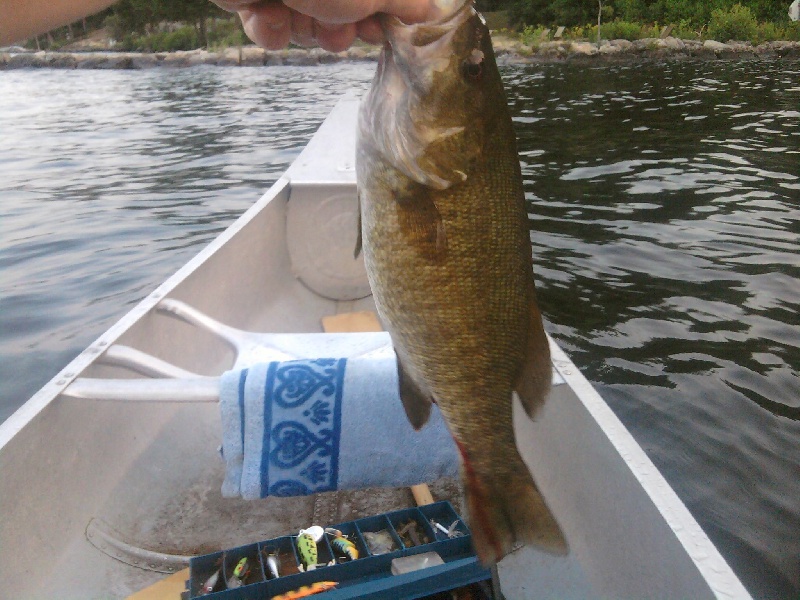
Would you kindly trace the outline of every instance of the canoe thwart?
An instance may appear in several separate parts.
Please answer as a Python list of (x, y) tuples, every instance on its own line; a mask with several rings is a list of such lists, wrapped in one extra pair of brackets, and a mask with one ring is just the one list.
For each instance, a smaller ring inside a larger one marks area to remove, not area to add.
[(238, 369), (264, 362), (282, 361), (306, 358), (349, 357), (364, 355), (371, 352), (391, 350), (391, 339), (387, 333), (362, 328), (358, 334), (344, 332), (334, 333), (281, 334), (273, 333), (261, 333), (243, 330), (226, 325), (185, 303), (174, 299), (164, 299), (157, 306), (158, 311), (175, 317), (213, 334), (225, 341), (234, 349), (236, 356), (234, 363), (231, 368)]
[[(333, 333), (280, 334), (251, 332), (228, 326), (185, 303), (174, 299), (164, 299), (157, 306), (157, 310), (205, 330), (228, 342), (237, 353), (232, 369), (240, 369), (260, 363), (308, 358), (353, 357), (393, 352), (389, 334), (379, 331), (380, 325), (374, 313), (369, 312), (330, 316), (323, 319), (323, 327)], [(108, 379), (78, 378), (61, 393), (65, 396), (73, 398), (116, 401), (172, 402), (185, 403), (219, 401), (219, 377), (201, 376), (149, 354), (127, 346), (115, 344), (98, 360), (104, 364), (120, 366), (152, 378), (144, 379)], [(559, 374), (553, 370), (553, 385), (564, 383)]]
[(79, 399), (118, 401), (191, 403), (198, 402), (219, 402), (219, 377), (195, 377), (194, 378), (166, 379), (110, 379), (78, 378), (62, 392), (63, 396)]
[(111, 345), (98, 362), (106, 365), (123, 367), (146, 376), (151, 377), (183, 378), (188, 379), (200, 377), (199, 374), (183, 369), (163, 360), (131, 347), (119, 344)]
[[(369, 329), (369, 325), (377, 323), (377, 318), (360, 315), (364, 322), (359, 333), (348, 333), (345, 327), (337, 333), (281, 334), (251, 332), (230, 327), (183, 302), (172, 299), (164, 299), (157, 306), (158, 311), (210, 332), (230, 344), (237, 354), (232, 369), (240, 369), (260, 363), (308, 358), (351, 357), (392, 352), (389, 334)], [(144, 352), (124, 345), (114, 344), (97, 361), (103, 364), (122, 367), (151, 378), (145, 379), (106, 379), (78, 378), (61, 393), (67, 397), (85, 399), (119, 401), (168, 402), (219, 402), (219, 377), (208, 377), (199, 375)]]
[(156, 308), (159, 312), (173, 316), (181, 320), (205, 330), (215, 335), (226, 342), (239, 354), (251, 336), (246, 332), (226, 325), (185, 303), (174, 299), (167, 298), (158, 303)]

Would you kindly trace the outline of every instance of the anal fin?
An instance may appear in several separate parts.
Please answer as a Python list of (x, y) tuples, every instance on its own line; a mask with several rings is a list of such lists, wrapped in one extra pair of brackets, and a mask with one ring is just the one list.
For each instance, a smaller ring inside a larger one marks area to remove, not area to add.
[(543, 328), (541, 314), (538, 307), (534, 292), (530, 305), (530, 321), (526, 353), (521, 372), (515, 386), (515, 390), (520, 398), (522, 404), (530, 418), (534, 418), (543, 405), (548, 395), (552, 379), (552, 367), (548, 341)]

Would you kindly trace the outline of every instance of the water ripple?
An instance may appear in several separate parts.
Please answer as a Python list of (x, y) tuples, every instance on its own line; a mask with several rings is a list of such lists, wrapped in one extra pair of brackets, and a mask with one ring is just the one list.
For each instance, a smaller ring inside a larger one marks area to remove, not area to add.
[(558, 65), (512, 70), (509, 104), (528, 118), (517, 120), (541, 299), (551, 332), (594, 382), (678, 492), (756, 597), (795, 597), (800, 591), (800, 504), (800, 477), (800, 328), (800, 212), (798, 208), (800, 136), (798, 62), (776, 61), (713, 63), (687, 62), (594, 68)]
[(4, 200), (0, 249), (2, 288), (0, 315), (0, 380), (3, 384), (0, 420), (5, 418), (127, 309), (173, 272), (253, 203), (288, 166), (341, 94), (352, 88), (364, 90), (373, 72), (370, 65), (337, 65), (325, 70), (310, 68), (152, 70), (141, 72), (58, 71), (23, 71), (4, 73), (0, 83), (0, 127), (4, 142), (0, 157), (0, 194)]

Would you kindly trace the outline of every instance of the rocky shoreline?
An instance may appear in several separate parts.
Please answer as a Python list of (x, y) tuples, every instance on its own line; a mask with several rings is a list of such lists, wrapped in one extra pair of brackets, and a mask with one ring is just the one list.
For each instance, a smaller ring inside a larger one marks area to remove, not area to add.
[[(279, 51), (269, 51), (253, 46), (215, 51), (200, 50), (152, 53), (101, 51), (80, 52), (20, 51), (0, 51), (0, 70), (28, 68), (97, 69), (141, 69), (161, 67), (181, 68), (199, 65), (235, 66), (310, 66), (346, 61), (375, 61), (379, 54), (380, 48), (355, 46), (341, 53), (332, 53), (319, 49), (302, 49), (292, 48)], [(581, 41), (549, 41), (527, 46), (516, 40), (499, 36), (493, 41), (500, 64), (542, 63), (575, 60), (628, 60), (640, 58), (674, 58), (693, 57), (710, 59), (766, 57), (800, 57), (800, 42), (782, 41), (765, 43), (755, 47), (749, 43), (688, 40), (669, 37), (663, 39), (652, 38), (633, 41), (621, 40), (603, 40), (599, 48), (596, 43)]]

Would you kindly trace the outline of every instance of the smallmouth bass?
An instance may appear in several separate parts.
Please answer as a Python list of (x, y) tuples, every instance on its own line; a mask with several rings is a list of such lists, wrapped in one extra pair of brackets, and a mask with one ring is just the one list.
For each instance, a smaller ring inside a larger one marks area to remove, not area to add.
[(439, 406), (460, 451), (471, 527), (478, 555), (484, 564), (494, 563), (511, 550), (514, 542), (529, 542), (557, 555), (567, 552), (564, 537), (516, 449), (512, 420), (512, 395), (515, 391), (532, 417), (548, 395), (551, 377), (550, 355), (536, 299), (527, 214), (513, 128), (487, 27), (469, 0), (443, 0), (442, 16), (431, 22), (408, 26), (392, 16), (381, 17), (387, 39), (373, 83), (360, 110), (356, 165), (362, 226), (360, 243), (379, 315), (391, 336), (397, 354), (401, 396), (409, 421), (418, 429), (428, 420), (432, 401)]

